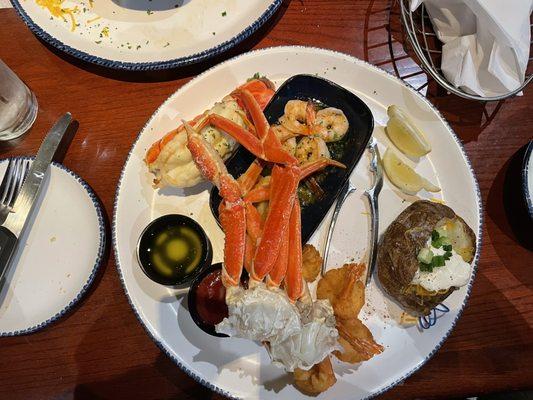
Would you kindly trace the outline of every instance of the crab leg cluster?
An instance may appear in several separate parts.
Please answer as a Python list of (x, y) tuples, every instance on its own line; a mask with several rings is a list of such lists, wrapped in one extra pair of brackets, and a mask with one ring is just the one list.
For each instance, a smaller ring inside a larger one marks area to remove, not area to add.
[[(241, 103), (251, 119), (246, 129), (223, 117), (213, 114), (206, 117), (195, 129), (189, 123), (184, 123), (188, 139), (187, 146), (192, 155), (194, 161), (204, 177), (216, 185), (223, 200), (219, 210), (220, 222), (226, 236), (224, 251), (223, 283), (228, 287), (239, 285), (243, 266), (249, 271), (251, 286), (265, 280), (269, 287), (277, 287), (283, 284), (290, 301), (296, 301), (303, 295), (301, 225), (301, 212), (297, 194), (298, 185), (301, 180), (328, 165), (344, 166), (333, 160), (324, 158), (299, 166), (296, 158), (284, 150), (278, 138), (269, 125), (254, 95), (242, 87), (231, 94)], [(209, 123), (227, 133), (258, 158), (242, 176), (236, 179), (229, 174), (222, 160), (215, 150), (197, 132)], [(252, 189), (261, 174), (265, 163), (272, 163), (271, 183), (258, 189)], [(269, 200), (269, 208), (264, 222), (253, 202)]]
[[(261, 108), (264, 108), (270, 100), (274, 92), (273, 90), (273, 86), (269, 81), (261, 79), (253, 79), (240, 87), (244, 89), (254, 97)], [(181, 124), (178, 128), (168, 133), (161, 139), (152, 144), (148, 150), (145, 157), (145, 162), (149, 165), (155, 162), (165, 146), (177, 136), (185, 133), (185, 126)], [(208, 110), (192, 119), (189, 124), (196, 127), (199, 124), (205, 124), (205, 120), (208, 116)], [(242, 103), (238, 98), (237, 101), (243, 109)], [(229, 97), (233, 97), (232, 93)]]

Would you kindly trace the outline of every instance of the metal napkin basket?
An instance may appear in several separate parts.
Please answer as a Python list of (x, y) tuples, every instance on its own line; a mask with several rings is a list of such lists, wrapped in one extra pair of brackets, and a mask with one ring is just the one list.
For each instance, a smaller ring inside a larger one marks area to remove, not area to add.
[[(499, 101), (513, 96), (522, 91), (533, 79), (533, 74), (527, 75), (523, 84), (514, 90), (501, 95), (489, 97), (485, 97), (468, 93), (463, 90), (452, 85), (443, 75), (439, 66), (435, 64), (435, 59), (440, 59), (442, 45), (435, 34), (427, 11), (423, 3), (413, 12), (410, 11), (409, 0), (399, 0), (401, 8), (401, 20), (409, 43), (419, 60), (424, 71), (432, 77), (435, 81), (449, 92), (461, 97), (472, 100), (487, 101)], [(530, 62), (533, 57), (529, 57)]]

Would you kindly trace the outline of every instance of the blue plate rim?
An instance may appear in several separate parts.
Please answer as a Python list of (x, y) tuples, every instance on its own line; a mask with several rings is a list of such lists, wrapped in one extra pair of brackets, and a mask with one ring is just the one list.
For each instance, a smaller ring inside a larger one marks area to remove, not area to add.
[(55, 48), (60, 50), (76, 58), (102, 67), (119, 70), (134, 71), (155, 71), (183, 67), (200, 62), (221, 54), (227, 51), (241, 42), (250, 36), (269, 20), (282, 4), (283, 0), (273, 0), (260, 17), (234, 37), (214, 47), (186, 56), (164, 61), (138, 62), (127, 62), (108, 59), (90, 54), (67, 45), (57, 38), (51, 35), (43, 28), (34, 22), (22, 6), (19, 0), (10, 0), (17, 13), (24, 22), (37, 37)]
[[(437, 108), (425, 97), (420, 94), (413, 86), (393, 75), (389, 72), (356, 57), (334, 50), (310, 46), (273, 46), (246, 52), (229, 59), (206, 70), (178, 89), (179, 90), (199, 78), (204, 76), (212, 70), (226, 64), (254, 53), (270, 51), (274, 49), (289, 49), (296, 53), (300, 50), (305, 52), (310, 50), (333, 55), (339, 55), (348, 59), (353, 62), (362, 64), (374, 71), (399, 82), (424, 102), (430, 109), (434, 111), (446, 127), (451, 133), (453, 138), (458, 145), (473, 178), (478, 205), (479, 223), (477, 234), (476, 252), (472, 265), (472, 274), (471, 279), (467, 286), (465, 297), (450, 328), (443, 336), (440, 341), (428, 355), (409, 371), (388, 385), (359, 400), (369, 400), (389, 390), (402, 382), (416, 372), (432, 358), (442, 346), (455, 327), (468, 301), (477, 272), (479, 260), (482, 248), (483, 237), (482, 235), (484, 219), (481, 193), (477, 177), (461, 141), (447, 121)], [(175, 357), (167, 350), (162, 342), (152, 334), (134, 305), (126, 286), (124, 278), (122, 273), (116, 240), (116, 215), (120, 189), (125, 172), (125, 168), (144, 129), (151, 123), (157, 112), (175, 94), (177, 90), (164, 101), (152, 115), (140, 131), (132, 145), (123, 166), (117, 185), (113, 210), (112, 233), (112, 243), (118, 275), (129, 303), (135, 315), (149, 336), (161, 350), (165, 354), (183, 371), (196, 381), (215, 392), (232, 399), (242, 399), (220, 388), (211, 382), (203, 379), (185, 365), (179, 358)]]
[(533, 218), (533, 193), (530, 193), (529, 188), (528, 182), (529, 176), (533, 171), (530, 171), (529, 164), (531, 158), (533, 154), (533, 140), (531, 140), (528, 145), (524, 156), (522, 168), (522, 185), (524, 198), (527, 206), (529, 215), (532, 220)]
[[(70, 311), (82, 298), (92, 284), (102, 263), (106, 247), (107, 239), (103, 209), (99, 199), (93, 190), (86, 181), (77, 174), (62, 164), (52, 161), (51, 165), (66, 172), (74, 178), (86, 191), (96, 211), (99, 225), (99, 246), (95, 261), (90, 275), (78, 294), (60, 311), (48, 319), (38, 324), (25, 329), (7, 332), (0, 332), (0, 337), (17, 336), (23, 335), (35, 332), (44, 328), (60, 319)], [(35, 156), (20, 156), (16, 157), (8, 157), (0, 159), (0, 164), (10, 159), (20, 159), (33, 160)]]

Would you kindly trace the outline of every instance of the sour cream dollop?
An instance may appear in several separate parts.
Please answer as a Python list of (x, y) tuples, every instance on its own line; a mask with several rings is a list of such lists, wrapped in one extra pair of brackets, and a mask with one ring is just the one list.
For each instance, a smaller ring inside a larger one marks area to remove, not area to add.
[[(446, 261), (444, 266), (433, 268), (432, 272), (423, 271), (417, 270), (411, 283), (416, 285), (417, 284), (429, 291), (447, 290), (451, 287), (460, 287), (466, 285), (470, 279), (471, 269), (471, 265), (463, 260), (461, 256), (452, 249), (450, 259)], [(434, 255), (442, 255), (446, 252), (441, 248), (430, 247)], [(431, 240), (428, 241), (428, 246), (431, 246)]]

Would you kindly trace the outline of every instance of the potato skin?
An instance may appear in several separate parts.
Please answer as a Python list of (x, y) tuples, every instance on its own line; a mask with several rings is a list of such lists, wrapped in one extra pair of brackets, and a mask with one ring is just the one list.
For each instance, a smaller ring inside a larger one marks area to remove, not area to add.
[(401, 213), (389, 226), (383, 236), (378, 251), (377, 259), (378, 277), (384, 290), (410, 312), (418, 316), (428, 315), (432, 309), (450, 295), (456, 289), (452, 287), (445, 293), (422, 295), (416, 294), (410, 284), (419, 266), (417, 255), (419, 250), (425, 246), (432, 232), (439, 221), (444, 218), (455, 219), (459, 220), (464, 226), (466, 233), (475, 245), (475, 234), (467, 224), (450, 208), (442, 204), (421, 200), (412, 204)]

